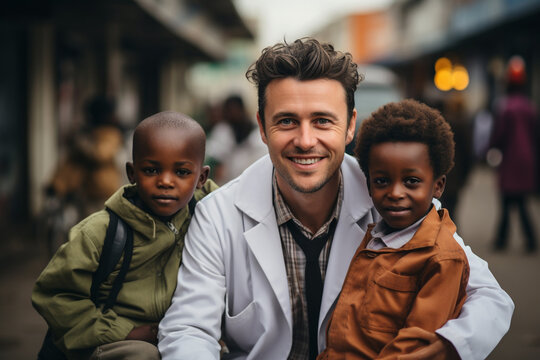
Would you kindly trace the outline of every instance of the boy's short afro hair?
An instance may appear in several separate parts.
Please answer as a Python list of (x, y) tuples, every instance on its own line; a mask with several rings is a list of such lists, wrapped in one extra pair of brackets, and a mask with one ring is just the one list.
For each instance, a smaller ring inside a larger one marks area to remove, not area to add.
[(364, 174), (368, 177), (369, 171), (369, 152), (373, 145), (386, 142), (418, 142), (426, 144), (429, 149), (429, 155), (435, 178), (448, 173), (454, 165), (454, 150), (455, 144), (452, 131), (450, 126), (438, 111), (424, 104), (412, 99), (408, 99), (398, 102), (388, 103), (372, 113), (370, 117), (363, 121), (357, 136), (356, 146), (354, 153)]

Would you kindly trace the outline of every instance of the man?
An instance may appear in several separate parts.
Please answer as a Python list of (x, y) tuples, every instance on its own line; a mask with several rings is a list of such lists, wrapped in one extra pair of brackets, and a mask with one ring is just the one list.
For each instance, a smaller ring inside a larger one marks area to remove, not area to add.
[[(258, 87), (259, 110), (257, 115), (261, 136), (270, 154), (256, 162), (239, 177), (199, 202), (187, 236), (175, 296), (159, 328), (159, 349), (164, 359), (219, 359), (219, 338), (223, 339), (231, 352), (223, 358), (238, 359), (312, 359), (325, 348), (325, 333), (332, 310), (340, 291), (351, 259), (369, 224), (379, 219), (367, 191), (365, 178), (354, 158), (344, 155), (345, 146), (352, 140), (355, 126), (354, 92), (360, 79), (350, 54), (335, 51), (331, 45), (321, 44), (313, 38), (267, 47), (247, 75)], [(439, 338), (421, 354), (411, 354), (414, 359), (450, 358), (458, 353), (464, 359), (485, 358), (508, 329), (513, 309), (513, 302), (499, 286), (484, 262), (465, 247), (471, 269), (466, 302), (459, 318), (450, 321), (438, 331)]]

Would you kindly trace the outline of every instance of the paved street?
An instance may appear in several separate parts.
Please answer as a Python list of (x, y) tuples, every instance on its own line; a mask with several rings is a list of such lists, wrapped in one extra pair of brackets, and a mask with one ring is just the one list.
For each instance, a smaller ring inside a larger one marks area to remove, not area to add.
[[(493, 253), (490, 249), (490, 242), (494, 235), (498, 213), (498, 204), (493, 173), (488, 168), (477, 168), (468, 182), (457, 210), (457, 220), (459, 233), (478, 255), (488, 261), (491, 270), (516, 303), (511, 329), (496, 349), (487, 359), (493, 360), (514, 359), (540, 359), (540, 289), (537, 277), (540, 272), (540, 254), (524, 255), (522, 234), (518, 226), (518, 216), (513, 216), (511, 220), (511, 246), (506, 253)], [(46, 259), (40, 246), (24, 237), (25, 229), (21, 229), (16, 235), (9, 235), (12, 231), (2, 231), (3, 235), (8, 234), (7, 243), (1, 246), (0, 250), (7, 246), (10, 250), (10, 254), (0, 255), (0, 339), (0, 359), (34, 359), (46, 329), (46, 325), (30, 305), (30, 295), (34, 280), (45, 265)], [(540, 233), (540, 199), (536, 198), (529, 203), (537, 232), (537, 238)]]

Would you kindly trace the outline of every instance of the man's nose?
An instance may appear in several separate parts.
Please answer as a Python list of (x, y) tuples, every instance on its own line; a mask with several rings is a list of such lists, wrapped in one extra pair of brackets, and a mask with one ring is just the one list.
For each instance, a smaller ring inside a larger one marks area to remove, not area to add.
[(297, 131), (297, 133), (294, 139), (294, 145), (298, 148), (304, 150), (308, 150), (314, 147), (317, 142), (316, 133), (311, 124), (306, 122), (307, 123), (301, 123)]

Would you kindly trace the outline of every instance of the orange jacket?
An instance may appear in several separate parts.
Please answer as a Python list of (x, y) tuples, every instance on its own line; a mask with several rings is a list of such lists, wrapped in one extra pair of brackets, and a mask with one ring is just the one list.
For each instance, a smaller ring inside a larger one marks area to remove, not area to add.
[(371, 239), (371, 231), (374, 225), (370, 225), (363, 240), (351, 262), (343, 287), (327, 329), (327, 348), (317, 359), (395, 359), (401, 354), (409, 354), (429, 344), (438, 337), (433, 333), (450, 319), (457, 317), (465, 300), (469, 271), (468, 261), (462, 248), (453, 238), (456, 228), (445, 209), (437, 211), (434, 207), (428, 214), (411, 240), (399, 249), (385, 248), (378, 250), (369, 250), (365, 248)]

